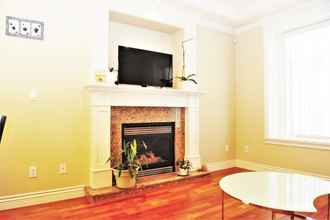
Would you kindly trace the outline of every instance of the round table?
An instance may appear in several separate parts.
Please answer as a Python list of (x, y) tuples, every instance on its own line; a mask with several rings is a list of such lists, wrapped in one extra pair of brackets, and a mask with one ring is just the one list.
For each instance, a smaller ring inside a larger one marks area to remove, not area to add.
[(317, 177), (303, 175), (291, 173), (269, 172), (243, 172), (230, 175), (223, 178), (219, 181), (219, 185), (222, 191), (221, 212), (221, 219), (224, 220), (224, 196), (226, 194), (243, 202), (243, 203), (250, 204), (269, 209), (272, 211), (272, 219), (274, 220), (276, 212), (290, 215), (292, 220), (295, 217), (299, 217), (305, 219), (312, 219), (298, 214), (296, 212), (317, 212), (317, 210), (314, 206), (314, 200), (318, 197), (324, 195), (328, 195), (328, 214), (327, 219), (329, 220), (330, 182)]

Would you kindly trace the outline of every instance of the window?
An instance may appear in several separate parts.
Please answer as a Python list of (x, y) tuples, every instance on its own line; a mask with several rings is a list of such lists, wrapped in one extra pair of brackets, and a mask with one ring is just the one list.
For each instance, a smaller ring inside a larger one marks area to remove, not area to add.
[(330, 147), (330, 22), (324, 22), (287, 32), (281, 35), (278, 45), (281, 47), (277, 56), (277, 64), (279, 64), (276, 70), (268, 71), (266, 97), (267, 107), (267, 122), (266, 139), (269, 141), (275, 141), (305, 146), (316, 145), (325, 148)]

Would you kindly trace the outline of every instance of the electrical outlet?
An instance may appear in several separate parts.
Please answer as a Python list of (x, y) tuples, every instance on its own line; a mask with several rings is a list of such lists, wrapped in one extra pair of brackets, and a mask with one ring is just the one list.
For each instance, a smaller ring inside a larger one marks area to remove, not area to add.
[(229, 150), (229, 146), (227, 144), (225, 147), (225, 151), (228, 152)]
[(59, 174), (66, 174), (67, 172), (67, 168), (66, 163), (60, 163), (59, 168)]
[(246, 145), (244, 147), (244, 152), (247, 153), (249, 152), (249, 147), (250, 146)]
[(31, 23), (27, 21), (21, 21), (20, 26), (20, 34), (21, 36), (25, 36), (29, 37), (31, 34)]
[(37, 167), (35, 166), (30, 166), (29, 169), (28, 177), (32, 178), (36, 178), (37, 176)]
[(19, 35), (19, 23), (20, 23), (18, 19), (12, 18), (7, 18), (7, 34), (12, 35)]

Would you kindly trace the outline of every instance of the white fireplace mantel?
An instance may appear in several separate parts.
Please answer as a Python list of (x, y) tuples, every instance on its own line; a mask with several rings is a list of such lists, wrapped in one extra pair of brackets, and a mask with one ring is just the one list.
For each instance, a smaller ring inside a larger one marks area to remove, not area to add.
[(112, 177), (111, 170), (105, 162), (111, 155), (111, 106), (127, 106), (150, 107), (185, 107), (185, 158), (189, 160), (193, 163), (194, 168), (199, 168), (201, 164), (199, 150), (199, 96), (204, 93), (197, 91), (189, 91), (166, 88), (159, 88), (149, 87), (145, 88), (136, 86), (110, 86), (101, 84), (99, 85), (90, 85), (85, 87), (89, 99), (91, 127), (90, 160), (90, 186), (93, 188), (107, 187), (112, 185)]

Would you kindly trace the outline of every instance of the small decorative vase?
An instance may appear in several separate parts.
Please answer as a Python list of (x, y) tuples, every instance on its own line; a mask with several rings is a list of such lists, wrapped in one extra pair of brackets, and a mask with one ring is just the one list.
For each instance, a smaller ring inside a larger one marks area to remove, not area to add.
[(101, 83), (107, 82), (106, 81), (106, 74), (103, 72), (98, 72), (95, 74), (95, 78), (96, 82)]

